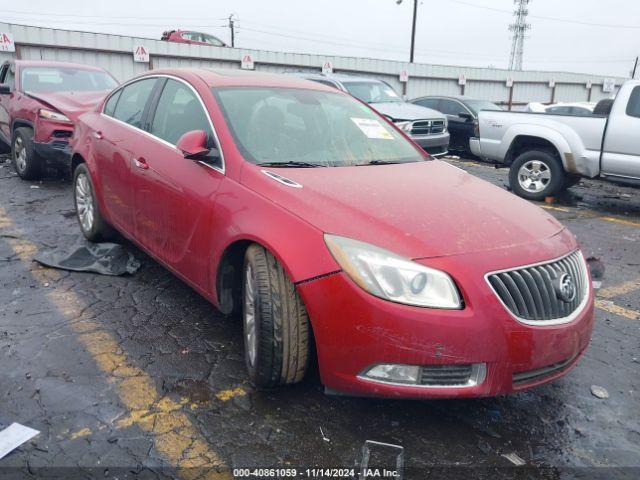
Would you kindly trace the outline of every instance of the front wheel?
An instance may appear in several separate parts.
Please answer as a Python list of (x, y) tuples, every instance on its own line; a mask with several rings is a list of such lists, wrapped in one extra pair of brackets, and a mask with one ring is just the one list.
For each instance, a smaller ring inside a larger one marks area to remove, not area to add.
[(518, 156), (511, 165), (509, 175), (509, 181), (512, 191), (521, 197), (532, 200), (543, 200), (547, 197), (554, 195), (564, 188), (566, 175), (562, 165), (555, 155), (546, 151), (534, 151), (526, 152)]
[(86, 239), (92, 242), (98, 242), (110, 239), (114, 236), (114, 230), (103, 218), (99, 209), (92, 181), (86, 164), (82, 163), (76, 167), (73, 180), (74, 190), (74, 199), (76, 208), (76, 212), (80, 228)]
[(13, 163), (17, 173), (24, 180), (36, 180), (41, 177), (44, 169), (44, 160), (36, 153), (33, 138), (34, 134), (32, 128), (20, 127), (14, 131), (11, 151)]
[(310, 329), (307, 311), (293, 284), (288, 277), (282, 266), (273, 255), (261, 246), (254, 244), (249, 247), (245, 254), (243, 286), (243, 318), (245, 353), (245, 361), (251, 382), (258, 388), (270, 388), (282, 385), (297, 383), (304, 378), (309, 364)]

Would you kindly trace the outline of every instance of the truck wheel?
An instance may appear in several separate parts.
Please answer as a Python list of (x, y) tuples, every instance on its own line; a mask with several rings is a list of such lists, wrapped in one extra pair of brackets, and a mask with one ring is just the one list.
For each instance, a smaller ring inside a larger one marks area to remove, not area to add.
[(41, 177), (44, 165), (44, 160), (35, 152), (35, 148), (33, 140), (33, 129), (26, 127), (19, 127), (14, 132), (11, 151), (13, 163), (17, 173), (24, 180), (35, 180)]
[(280, 385), (293, 384), (303, 380), (309, 363), (309, 345), (310, 341), (309, 318), (305, 307), (293, 284), (276, 258), (263, 247), (253, 243), (245, 252), (243, 287), (243, 313), (245, 360), (251, 381), (257, 388), (272, 388)]
[(88, 169), (83, 162), (76, 167), (73, 178), (74, 192), (74, 198), (76, 209), (77, 218), (82, 232), (86, 239), (92, 242), (99, 242), (113, 238), (115, 232), (111, 226), (106, 222), (100, 213), (93, 186)]
[(552, 196), (564, 188), (565, 179), (566, 175), (560, 161), (551, 153), (547, 151), (540, 151), (532, 150), (524, 153), (517, 157), (510, 167), (509, 177), (510, 187), (517, 195), (530, 200), (544, 200), (545, 197)]

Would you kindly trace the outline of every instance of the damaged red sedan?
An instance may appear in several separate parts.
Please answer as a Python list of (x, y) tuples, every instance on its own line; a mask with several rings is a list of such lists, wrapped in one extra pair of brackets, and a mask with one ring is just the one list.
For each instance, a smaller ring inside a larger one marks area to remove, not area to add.
[(75, 202), (81, 231), (91, 241), (109, 238), (116, 229), (198, 291), (223, 312), (243, 319), (246, 366), (253, 384), (265, 388), (299, 382), (316, 359), (327, 392), (357, 395), (414, 398), (491, 396), (510, 393), (557, 379), (574, 367), (589, 344), (593, 321), (593, 294), (587, 266), (574, 236), (551, 216), (531, 204), (443, 162), (431, 158), (378, 113), (343, 92), (298, 78), (238, 71), (177, 69), (150, 72), (117, 88), (97, 110), (79, 117), (73, 158)]
[(32, 60), (6, 61), (0, 68), (0, 149), (4, 145), (10, 150), (16, 171), (22, 179), (31, 180), (39, 178), (48, 166), (55, 167), (68, 175), (71, 153), (69, 141), (73, 134), (74, 120), (81, 114), (95, 107), (118, 83), (111, 75), (102, 69), (85, 65), (60, 62)]

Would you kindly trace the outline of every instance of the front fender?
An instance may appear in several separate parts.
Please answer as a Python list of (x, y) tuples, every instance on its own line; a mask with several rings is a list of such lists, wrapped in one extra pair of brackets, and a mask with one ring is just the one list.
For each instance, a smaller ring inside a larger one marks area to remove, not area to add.
[[(234, 180), (226, 179), (217, 193), (213, 223), (214, 237), (212, 256), (212, 287), (216, 285), (218, 269), (223, 256), (229, 247), (238, 242), (246, 241), (258, 243), (271, 252), (283, 266), (292, 282), (297, 283), (340, 270), (340, 266), (335, 261), (325, 245), (323, 232), (309, 223), (268, 199)], [(219, 300), (214, 287), (212, 294), (214, 304), (219, 307)]]
[(591, 155), (578, 134), (568, 126), (561, 124), (557, 127), (529, 124), (515, 124), (508, 128), (504, 136), (500, 149), (501, 158), (505, 159), (517, 138), (523, 136), (537, 138), (550, 142), (556, 149), (562, 162), (565, 171), (592, 177), (598, 174), (598, 160), (597, 155)]

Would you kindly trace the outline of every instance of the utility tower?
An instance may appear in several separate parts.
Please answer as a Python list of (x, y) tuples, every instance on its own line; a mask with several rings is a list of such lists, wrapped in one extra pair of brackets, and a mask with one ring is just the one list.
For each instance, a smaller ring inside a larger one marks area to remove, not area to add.
[(514, 0), (514, 4), (517, 6), (514, 15), (516, 19), (515, 23), (509, 24), (509, 30), (513, 32), (512, 43), (509, 67), (510, 70), (522, 70), (523, 61), (524, 41), (527, 31), (531, 29), (531, 25), (525, 22), (529, 12), (527, 7), (531, 0)]

